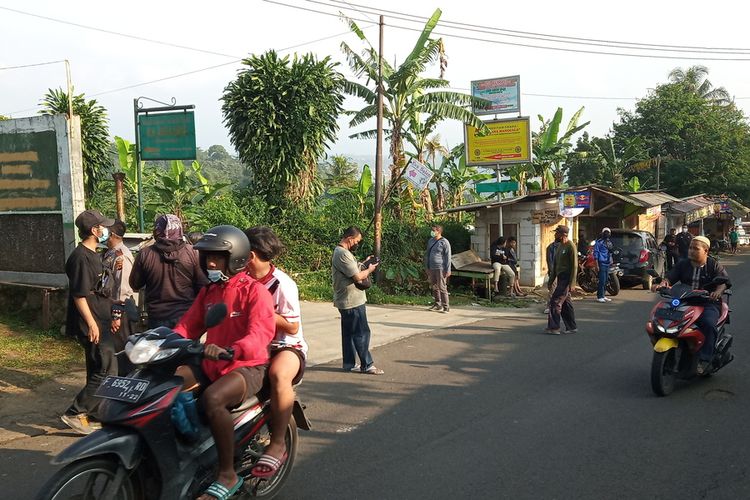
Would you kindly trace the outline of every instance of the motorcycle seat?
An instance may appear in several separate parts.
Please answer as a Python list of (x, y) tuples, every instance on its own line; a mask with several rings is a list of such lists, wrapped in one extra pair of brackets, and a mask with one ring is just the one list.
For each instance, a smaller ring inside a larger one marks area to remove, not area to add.
[(238, 406), (230, 410), (230, 413), (234, 414), (237, 413), (241, 413), (255, 406), (261, 401), (254, 395), (248, 398), (247, 398)]

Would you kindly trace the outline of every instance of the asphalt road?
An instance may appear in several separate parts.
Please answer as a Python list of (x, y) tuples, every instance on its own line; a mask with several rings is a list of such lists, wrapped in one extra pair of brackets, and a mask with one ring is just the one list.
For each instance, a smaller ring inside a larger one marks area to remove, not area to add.
[[(750, 319), (749, 257), (724, 259), (735, 283), (731, 331), (735, 336), (735, 361), (713, 377), (679, 385), (671, 396), (659, 399), (650, 391), (649, 374), (652, 349), (643, 328), (655, 296), (642, 290), (625, 290), (608, 305), (589, 300), (575, 302), (580, 332), (573, 335), (551, 336), (542, 333), (546, 317), (492, 320), (415, 336), (374, 350), (376, 364), (387, 372), (381, 377), (340, 372), (337, 363), (310, 368), (299, 391), (315, 430), (301, 433), (302, 445), (293, 474), (278, 499), (453, 499), (457, 498), (568, 499), (739, 499), (750, 498), (748, 402), (746, 381), (750, 372), (750, 345), (741, 329)], [(73, 441), (71, 436), (51, 435), (12, 442), (0, 449), (1, 484), (17, 498), (26, 498), (54, 470), (47, 464), (50, 455)]]

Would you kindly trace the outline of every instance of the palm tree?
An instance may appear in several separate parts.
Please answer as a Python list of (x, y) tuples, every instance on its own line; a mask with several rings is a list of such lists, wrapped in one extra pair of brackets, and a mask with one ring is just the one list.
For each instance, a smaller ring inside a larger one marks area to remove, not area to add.
[(713, 84), (707, 78), (709, 71), (707, 67), (700, 65), (690, 66), (686, 71), (681, 68), (674, 68), (669, 74), (669, 78), (672, 83), (680, 83), (684, 85), (691, 91), (705, 100), (721, 105), (727, 104), (731, 101), (731, 97), (727, 90), (723, 87), (713, 88)]
[[(446, 61), (443, 40), (429, 38), (436, 25), (442, 12), (438, 8), (427, 22), (411, 52), (400, 66), (396, 69), (384, 60), (382, 66), (384, 105), (383, 116), (387, 123), (385, 132), (390, 141), (390, 154), (393, 160), (391, 167), (391, 179), (396, 179), (406, 163), (403, 142), (406, 126), (420, 121), (423, 115), (429, 115), (432, 122), (448, 119), (458, 120), (479, 128), (485, 128), (484, 124), (469, 108), (473, 105), (479, 107), (486, 105), (486, 101), (461, 93), (444, 90), (450, 83), (443, 79)], [(343, 42), (341, 46), (350, 67), (356, 76), (365, 78), (364, 84), (348, 80), (344, 85), (345, 92), (363, 99), (367, 103), (363, 109), (349, 112), (352, 116), (349, 126), (355, 127), (375, 117), (377, 113), (378, 53), (354, 21), (348, 20), (350, 28), (367, 46), (361, 56)], [(440, 78), (424, 78), (420, 75), (430, 64), (440, 61)], [(377, 130), (369, 130), (351, 135), (352, 138), (375, 138)]]
[(358, 165), (350, 158), (343, 155), (332, 155), (325, 161), (319, 164), (319, 168), (324, 186), (327, 188), (334, 187), (354, 187), (357, 183), (356, 176), (358, 172)]
[[(72, 113), (80, 117), (82, 158), (85, 195), (87, 199), (91, 199), (99, 181), (105, 178), (107, 173), (113, 164), (111, 157), (107, 110), (93, 99), (87, 101), (84, 94), (72, 95)], [(69, 103), (67, 93), (61, 89), (49, 89), (42, 99), (40, 114), (69, 114)]]

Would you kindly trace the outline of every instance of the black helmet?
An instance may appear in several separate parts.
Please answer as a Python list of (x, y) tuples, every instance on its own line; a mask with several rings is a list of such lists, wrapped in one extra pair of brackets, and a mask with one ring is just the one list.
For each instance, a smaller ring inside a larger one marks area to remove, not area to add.
[(228, 270), (231, 275), (237, 274), (246, 266), (250, 250), (250, 244), (248, 239), (244, 232), (238, 228), (230, 225), (222, 225), (210, 229), (206, 231), (198, 242), (193, 247), (201, 253), (201, 267), (206, 270), (205, 258), (202, 252), (225, 252), (229, 255), (228, 266)]

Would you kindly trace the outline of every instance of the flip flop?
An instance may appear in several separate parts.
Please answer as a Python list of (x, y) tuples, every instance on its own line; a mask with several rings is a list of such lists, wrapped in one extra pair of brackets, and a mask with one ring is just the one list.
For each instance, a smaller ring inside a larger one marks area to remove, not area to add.
[[(287, 452), (284, 452), (281, 458), (278, 459), (270, 455), (264, 454), (261, 457), (250, 471), (251, 475), (258, 478), (269, 478), (275, 475), (288, 458)], [(266, 470), (258, 470), (262, 467), (268, 468)]]
[(236, 484), (230, 489), (227, 488), (215, 480), (211, 485), (203, 492), (216, 498), (216, 500), (227, 500), (235, 494), (240, 488), (244, 481), (240, 475)]

